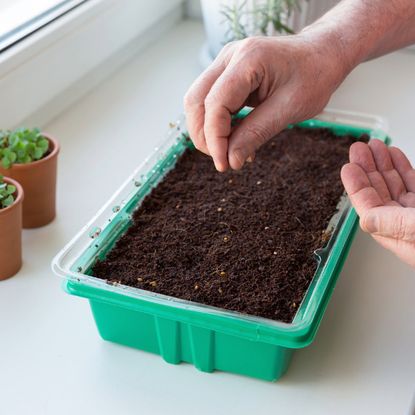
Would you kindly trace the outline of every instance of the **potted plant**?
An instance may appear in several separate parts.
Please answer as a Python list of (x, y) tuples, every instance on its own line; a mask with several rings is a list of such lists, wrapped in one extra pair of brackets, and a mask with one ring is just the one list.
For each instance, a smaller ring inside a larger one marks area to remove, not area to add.
[(20, 268), (22, 263), (21, 246), (22, 216), (22, 212), (23, 190), (19, 183), (9, 178), (5, 178), (0, 175), (0, 280), (6, 279), (17, 273)]
[(203, 66), (207, 66), (217, 56), (223, 45), (232, 40), (239, 40), (251, 36), (271, 36), (296, 33), (319, 17), (336, 4), (339, 0), (218, 0), (201, 0), (203, 17), (207, 41), (201, 52), (201, 61)]
[(34, 228), (46, 225), (54, 219), (56, 214), (56, 189), (57, 159), (59, 151), (59, 144), (54, 138), (36, 129), (19, 128), (12, 131), (0, 131), (0, 173), (17, 181), (22, 185), (25, 193), (25, 200), (23, 204), (23, 228)]

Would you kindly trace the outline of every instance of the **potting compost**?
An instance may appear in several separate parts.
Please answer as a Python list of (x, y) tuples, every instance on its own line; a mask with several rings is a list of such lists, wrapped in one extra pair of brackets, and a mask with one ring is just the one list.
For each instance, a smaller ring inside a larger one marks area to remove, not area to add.
[[(103, 260), (99, 260), (92, 269), (92, 274), (111, 283), (122, 284), (208, 305), (285, 322), (291, 322), (313, 278), (317, 265), (314, 252), (325, 245), (328, 239), (327, 227), (336, 210), (344, 190), (340, 178), (340, 169), (348, 160), (349, 146), (358, 139), (351, 136), (337, 136), (327, 129), (295, 128), (283, 131), (259, 149), (254, 163), (249, 163), (240, 171), (217, 172), (210, 157), (196, 151), (187, 150), (164, 179), (144, 200), (133, 216), (133, 223)], [(368, 136), (364, 135), (357, 140), (368, 141)]]

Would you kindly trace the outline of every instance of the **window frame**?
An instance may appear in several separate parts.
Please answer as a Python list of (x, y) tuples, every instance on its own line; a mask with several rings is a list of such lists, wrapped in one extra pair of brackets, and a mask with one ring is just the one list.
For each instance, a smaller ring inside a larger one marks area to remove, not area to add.
[(0, 128), (14, 128), (20, 125), (37, 126), (41, 128), (47, 123), (95, 86), (161, 34), (178, 23), (183, 18), (183, 0), (153, 0), (149, 2), (130, 0), (89, 0), (17, 43), (0, 54), (0, 91), (3, 98), (0, 102)]
[(0, 36), (0, 53), (12, 47), (19, 42), (22, 41), (30, 35), (56, 20), (88, 0), (63, 0), (53, 6), (37, 15), (35, 15), (4, 34)]

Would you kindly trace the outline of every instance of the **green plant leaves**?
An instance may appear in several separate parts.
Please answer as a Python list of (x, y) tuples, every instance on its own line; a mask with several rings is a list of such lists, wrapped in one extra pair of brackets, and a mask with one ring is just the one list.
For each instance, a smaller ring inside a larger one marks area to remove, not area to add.
[(293, 34), (294, 30), (285, 23), (295, 10), (301, 11), (301, 4), (299, 0), (264, 0), (261, 2), (255, 2), (248, 4), (246, 0), (235, 0), (232, 5), (222, 4), (220, 11), (224, 18), (224, 22), (228, 27), (226, 34), (227, 42), (236, 40), (240, 40), (250, 36), (261, 34), (265, 36), (269, 34), (270, 26), (276, 32), (284, 34)]
[(4, 182), (3, 176), (0, 175), (0, 209), (1, 209), (5, 208), (13, 204), (15, 199), (14, 196), (15, 195), (17, 188), (13, 185), (8, 184)]
[(41, 134), (38, 128), (31, 129), (23, 128), (19, 128), (12, 131), (0, 130), (0, 161), (2, 166), (7, 169), (11, 167), (15, 163), (24, 164), (39, 160), (45, 156), (49, 148), (49, 141), (43, 136)]

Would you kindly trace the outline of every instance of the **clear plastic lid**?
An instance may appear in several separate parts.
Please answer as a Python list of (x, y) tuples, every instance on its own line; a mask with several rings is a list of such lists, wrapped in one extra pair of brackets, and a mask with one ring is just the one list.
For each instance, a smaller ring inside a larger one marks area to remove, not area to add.
[[(167, 303), (174, 306), (202, 310), (210, 313), (224, 315), (257, 322), (262, 321), (269, 325), (282, 327), (302, 324), (310, 320), (322, 300), (318, 293), (321, 277), (327, 267), (339, 231), (351, 210), (348, 200), (345, 196), (339, 204), (339, 210), (334, 216), (329, 225), (332, 236), (326, 247), (317, 252), (318, 265), (316, 273), (292, 324), (283, 323), (258, 317), (245, 315), (154, 293), (128, 286), (107, 284), (105, 280), (89, 275), (89, 270), (97, 258), (103, 258), (131, 223), (132, 213), (144, 198), (163, 178), (168, 171), (173, 168), (177, 159), (189, 145), (188, 143), (184, 115), (175, 122), (170, 124), (167, 135), (159, 146), (155, 147), (153, 153), (142, 163), (98, 212), (53, 259), (52, 268), (55, 274), (68, 280), (142, 299), (149, 301)], [(306, 122), (309, 127), (329, 126), (337, 133), (341, 134), (355, 131), (357, 136), (366, 131), (371, 137), (387, 140), (387, 124), (383, 118), (362, 114), (328, 109), (314, 119)], [(245, 114), (250, 110), (245, 110)]]

